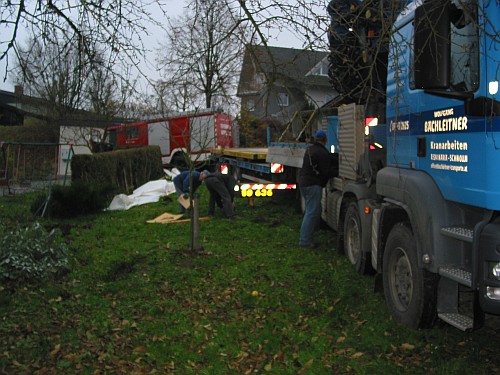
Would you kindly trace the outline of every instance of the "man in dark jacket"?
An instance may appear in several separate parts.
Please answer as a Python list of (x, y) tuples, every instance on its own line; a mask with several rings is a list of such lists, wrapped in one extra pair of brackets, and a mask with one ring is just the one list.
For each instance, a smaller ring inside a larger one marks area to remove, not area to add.
[(215, 204), (222, 209), (227, 217), (232, 219), (235, 215), (234, 210), (234, 187), (236, 183), (235, 179), (230, 174), (222, 174), (218, 172), (209, 174), (205, 180), (205, 184), (210, 194), (208, 214), (213, 216), (215, 213)]
[(315, 135), (315, 142), (306, 150), (303, 161), (303, 164), (299, 174), (299, 186), (301, 194), (305, 201), (305, 211), (301, 227), (299, 246), (307, 248), (312, 248), (316, 246), (313, 241), (313, 233), (318, 226), (321, 218), (321, 206), (322, 190), (328, 180), (336, 175), (338, 166), (333, 163), (331, 155), (326, 148), (327, 136), (324, 131), (318, 130)]

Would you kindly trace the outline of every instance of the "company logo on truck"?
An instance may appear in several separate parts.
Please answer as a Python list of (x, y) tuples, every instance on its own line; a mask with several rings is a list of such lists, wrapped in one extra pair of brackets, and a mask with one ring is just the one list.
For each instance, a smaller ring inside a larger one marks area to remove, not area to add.
[(467, 130), (467, 116), (449, 117), (446, 116), (453, 116), (454, 112), (453, 107), (449, 109), (441, 110), (434, 112), (434, 119), (430, 120), (424, 122), (424, 132), (427, 133), (448, 132), (451, 131), (463, 131)]
[[(431, 152), (429, 156), (432, 162), (429, 166), (433, 169), (438, 170), (460, 172), (469, 172), (468, 164), (469, 162), (469, 146), (468, 142), (461, 141), (457, 139), (440, 139), (439, 141), (433, 140), (428, 141)], [(468, 120), (466, 116), (456, 116), (453, 108), (438, 110), (433, 112), (433, 118), (429, 120), (424, 121), (424, 133), (446, 133), (468, 131)]]

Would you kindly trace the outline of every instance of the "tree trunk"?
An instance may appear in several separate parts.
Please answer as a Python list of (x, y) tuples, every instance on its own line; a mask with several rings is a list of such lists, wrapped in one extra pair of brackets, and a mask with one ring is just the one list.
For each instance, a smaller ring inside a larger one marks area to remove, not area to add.
[(201, 250), (199, 238), (199, 195), (195, 194), (192, 199), (192, 207), (191, 230), (191, 251), (196, 252)]

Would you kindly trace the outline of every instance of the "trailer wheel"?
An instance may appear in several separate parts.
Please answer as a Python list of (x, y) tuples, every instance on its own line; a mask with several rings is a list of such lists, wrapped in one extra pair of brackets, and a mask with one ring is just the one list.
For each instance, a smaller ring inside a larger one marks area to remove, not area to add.
[(386, 244), (383, 259), (383, 284), (386, 303), (391, 313), (396, 320), (408, 326), (415, 328), (429, 328), (433, 326), (437, 317), (436, 302), (437, 276), (418, 266), (415, 239), (411, 230), (407, 225), (401, 223), (395, 225), (389, 234)]
[(361, 238), (362, 233), (361, 224), (359, 216), (357, 204), (353, 202), (349, 204), (345, 217), (344, 226), (344, 251), (350, 262), (354, 265), (357, 272), (361, 274), (367, 274), (372, 269), (369, 261), (369, 254), (363, 251), (361, 244), (362, 242)]
[(237, 166), (233, 166), (231, 171), (232, 173), (233, 178), (234, 178), (236, 182), (241, 181), (241, 172), (239, 167)]

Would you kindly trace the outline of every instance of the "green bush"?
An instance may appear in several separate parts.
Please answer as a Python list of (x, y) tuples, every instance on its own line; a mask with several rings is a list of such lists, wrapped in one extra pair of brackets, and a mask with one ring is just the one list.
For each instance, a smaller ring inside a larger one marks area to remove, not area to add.
[(85, 183), (81, 181), (75, 181), (69, 186), (62, 186), (56, 185), (52, 187), (52, 191), (48, 201), (46, 196), (41, 196), (32, 204), (31, 211), (35, 214), (41, 215), (44, 211), (44, 206), (46, 203), (45, 212), (45, 216), (57, 218), (69, 218), (101, 211), (107, 208), (116, 192), (116, 187), (110, 183), (100, 184)]
[(0, 243), (0, 280), (10, 282), (20, 283), (37, 281), (55, 274), (66, 269), (68, 262), (67, 246), (61, 239), (61, 234), (59, 230), (55, 229), (48, 233), (39, 223), (35, 223), (28, 227), (20, 227), (4, 235)]

